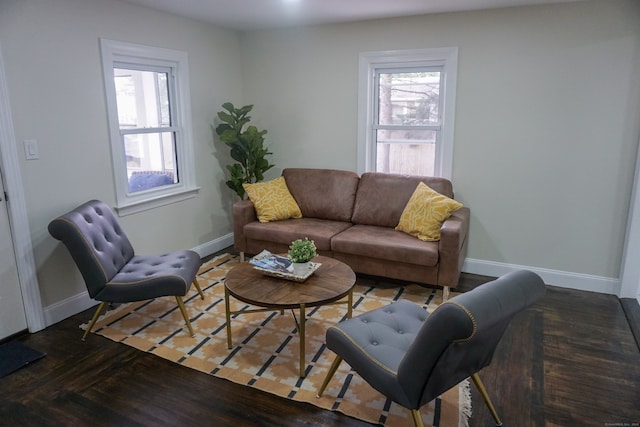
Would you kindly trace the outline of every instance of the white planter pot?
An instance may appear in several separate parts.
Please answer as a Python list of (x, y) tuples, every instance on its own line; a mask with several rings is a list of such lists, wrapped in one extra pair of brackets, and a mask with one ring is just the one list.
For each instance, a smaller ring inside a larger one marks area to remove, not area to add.
[(304, 276), (306, 272), (308, 272), (310, 268), (310, 263), (308, 262), (304, 262), (306, 263), (293, 263), (293, 267), (294, 269), (293, 274), (297, 275), (298, 276)]

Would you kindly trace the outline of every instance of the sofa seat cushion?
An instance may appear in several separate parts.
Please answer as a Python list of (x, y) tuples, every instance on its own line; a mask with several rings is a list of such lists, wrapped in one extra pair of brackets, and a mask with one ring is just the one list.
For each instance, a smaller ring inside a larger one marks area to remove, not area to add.
[(425, 266), (435, 266), (438, 262), (438, 242), (428, 242), (422, 241), (401, 231), (397, 231), (392, 228), (364, 225), (354, 225), (334, 237), (331, 242), (331, 251), (362, 256)]
[(264, 241), (288, 245), (295, 240), (307, 237), (315, 242), (316, 248), (320, 251), (331, 251), (331, 239), (337, 234), (349, 228), (353, 224), (346, 222), (334, 221), (311, 218), (301, 218), (299, 219), (290, 219), (267, 223), (252, 222), (244, 226), (244, 235), (249, 239)]

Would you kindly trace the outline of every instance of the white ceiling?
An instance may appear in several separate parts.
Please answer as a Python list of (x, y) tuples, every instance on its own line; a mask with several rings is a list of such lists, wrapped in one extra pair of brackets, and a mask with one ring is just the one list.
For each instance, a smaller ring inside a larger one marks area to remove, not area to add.
[(136, 4), (195, 19), (231, 29), (242, 30), (254, 30), (363, 20), (424, 14), (498, 8), (505, 7), (567, 2), (580, 0), (125, 0), (131, 3)]

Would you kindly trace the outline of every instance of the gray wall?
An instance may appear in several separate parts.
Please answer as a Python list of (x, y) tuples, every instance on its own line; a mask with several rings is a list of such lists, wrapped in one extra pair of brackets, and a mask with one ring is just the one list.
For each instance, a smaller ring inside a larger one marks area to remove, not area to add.
[(632, 1), (596, 1), (426, 16), (243, 34), (242, 41), (244, 95), (257, 105), (262, 126), (269, 129), (277, 166), (321, 166), (356, 170), (358, 56), (360, 52), (457, 46), (459, 50), (453, 177), (455, 196), (472, 209), (469, 268), (490, 270), (492, 263), (533, 267), (565, 273), (618, 279), (640, 126), (640, 3)]
[(48, 235), (46, 227), (51, 218), (90, 198), (101, 198), (111, 205), (115, 202), (98, 38), (106, 38), (188, 51), (189, 58), (198, 196), (193, 199), (121, 218), (122, 224), (140, 253), (202, 246), (231, 232), (230, 206), (234, 199), (223, 183), (226, 154), (214, 146), (210, 125), (222, 102), (253, 103), (255, 124), (270, 131), (267, 137), (277, 167), (268, 177), (276, 176), (283, 167), (298, 166), (356, 169), (357, 68), (359, 52), (367, 51), (458, 46), (459, 58), (453, 182), (457, 197), (471, 208), (472, 218), (468, 268), (480, 272), (497, 272), (496, 266), (526, 266), (572, 276), (618, 283), (627, 216), (640, 130), (640, 2), (629, 0), (596, 1), (414, 17), (294, 29), (238, 33), (114, 0), (2, 0), (0, 7), (0, 47), (3, 51), (19, 154), (24, 139), (38, 139), (41, 159), (20, 163), (41, 293), (45, 307), (64, 305), (85, 289), (65, 249)]
[(52, 218), (91, 198), (99, 198), (114, 206), (115, 197), (99, 43), (99, 37), (187, 51), (189, 63), (197, 185), (202, 188), (196, 198), (120, 218), (121, 223), (139, 253), (151, 253), (198, 246), (231, 232), (230, 208), (233, 198), (221, 183), (224, 176), (215, 154), (211, 124), (222, 103), (229, 100), (240, 102), (242, 94), (239, 35), (235, 32), (219, 29), (209, 25), (113, 0), (3, 0), (0, 4), (0, 38), (9, 88), (18, 154), (23, 154), (22, 140), (35, 138), (39, 144), (39, 160), (21, 160), (22, 175), (41, 293), (45, 307), (61, 303), (86, 290), (64, 247), (49, 236), (46, 226)]

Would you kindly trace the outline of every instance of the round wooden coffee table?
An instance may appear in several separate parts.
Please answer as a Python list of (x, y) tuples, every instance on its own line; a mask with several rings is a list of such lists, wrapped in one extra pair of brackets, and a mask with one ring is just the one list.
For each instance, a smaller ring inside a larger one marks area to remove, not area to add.
[[(306, 308), (334, 304), (347, 304), (347, 318), (352, 316), (353, 293), (356, 277), (352, 269), (342, 262), (323, 256), (318, 256), (311, 261), (322, 264), (305, 282), (301, 283), (264, 275), (247, 262), (243, 262), (231, 269), (225, 278), (225, 301), (226, 327), (228, 348), (232, 349), (231, 320), (231, 315), (270, 311), (282, 311), (286, 309), (299, 309), (299, 318), (296, 322), (298, 328), (300, 347), (300, 378), (305, 377), (305, 336)], [(262, 308), (237, 311), (230, 311), (229, 299), (230, 295), (239, 300), (248, 304)]]

